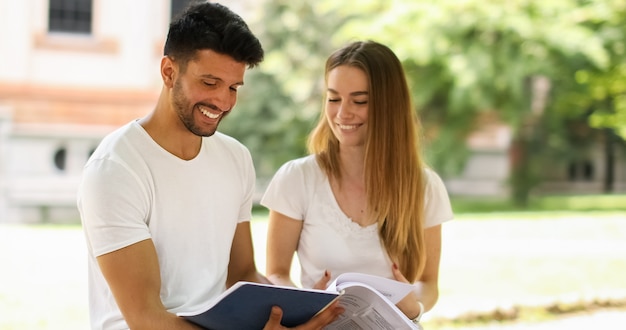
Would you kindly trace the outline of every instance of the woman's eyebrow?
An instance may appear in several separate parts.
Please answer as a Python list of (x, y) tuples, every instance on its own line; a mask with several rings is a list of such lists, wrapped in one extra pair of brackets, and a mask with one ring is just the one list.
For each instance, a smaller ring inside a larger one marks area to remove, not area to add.
[[(370, 93), (367, 91), (356, 91), (349, 94), (352, 96), (367, 95)], [(327, 91), (334, 94), (339, 94), (339, 92), (331, 88), (327, 88)]]

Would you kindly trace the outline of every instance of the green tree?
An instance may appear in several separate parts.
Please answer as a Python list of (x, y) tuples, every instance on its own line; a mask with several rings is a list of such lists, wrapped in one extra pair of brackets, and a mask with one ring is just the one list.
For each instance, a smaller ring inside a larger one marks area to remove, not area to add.
[(429, 162), (444, 176), (459, 173), (469, 153), (464, 142), (484, 117), (495, 117), (510, 125), (514, 131), (511, 157), (515, 161), (511, 178), (512, 197), (522, 205), (526, 202), (531, 191), (540, 182), (547, 162), (557, 159), (576, 159), (580, 145), (601, 134), (606, 134), (605, 141), (620, 141), (625, 135), (626, 110), (624, 49), (626, 0), (509, 0), (404, 0), (384, 1), (366, 0), (346, 2), (323, 0), (312, 2), (278, 0), (264, 2), (262, 20), (253, 24), (253, 29), (258, 32), (267, 52), (266, 60), (259, 69), (252, 70), (248, 79), (250, 87), (243, 88), (240, 104), (223, 126), (224, 130), (242, 140), (252, 151), (260, 177), (269, 177), (283, 161), (304, 155), (305, 139), (320, 111), (324, 60), (332, 50), (352, 39), (374, 39), (390, 46), (402, 60), (411, 82), (414, 99), (425, 129)]
[[(540, 182), (545, 160), (553, 158), (555, 153), (562, 153), (564, 149), (553, 141), (562, 141), (568, 123), (582, 116), (589, 108), (576, 103), (556, 110), (557, 103), (552, 98), (537, 108), (536, 101), (544, 97), (536, 90), (537, 82), (548, 80), (547, 91), (558, 95), (578, 90), (578, 98), (584, 98), (585, 93), (602, 85), (595, 82), (583, 89), (576, 79), (581, 68), (587, 67), (601, 73), (601, 82), (618, 81), (617, 77), (608, 80), (607, 72), (623, 77), (611, 69), (612, 53), (623, 59), (621, 54), (607, 47), (607, 40), (619, 40), (623, 49), (624, 30), (617, 13), (623, 13), (623, 1), (587, 1), (565, 0), (542, 1), (524, 0), (511, 1), (481, 0), (455, 1), (398, 0), (389, 3), (375, 22), (353, 22), (343, 31), (359, 31), (390, 45), (403, 59), (412, 82), (414, 96), (429, 138), (430, 162), (445, 175), (454, 173), (462, 168), (468, 152), (463, 141), (486, 113), (495, 114), (513, 128), (514, 134), (512, 149), (514, 163), (511, 179), (512, 197), (520, 204), (525, 204), (531, 190)], [(604, 27), (605, 33), (596, 33), (600, 26)], [(597, 116), (591, 116), (592, 120), (600, 121)]]
[(277, 168), (286, 161), (306, 154), (306, 138), (320, 112), (325, 59), (336, 46), (330, 39), (334, 32), (350, 18), (325, 9), (322, 3), (302, 1), (274, 0), (265, 2), (262, 7), (262, 17), (260, 21), (251, 23), (251, 27), (257, 34), (266, 51), (266, 57), (261, 66), (249, 71), (246, 85), (242, 90), (237, 108), (221, 126), (224, 132), (234, 136), (248, 146), (252, 153), (259, 178), (264, 179), (271, 177)]
[(623, 148), (626, 135), (626, 1), (618, 0), (615, 1), (588, 1), (585, 6), (586, 10), (581, 18), (580, 24), (592, 31), (603, 47), (607, 55), (607, 62), (603, 65), (583, 60), (564, 62), (572, 64), (563, 70), (570, 71), (569, 76), (575, 78), (566, 80), (559, 79), (554, 97), (554, 110), (560, 113), (571, 113), (572, 109), (579, 112), (579, 118), (585, 118), (590, 127), (596, 130), (583, 129), (576, 140), (577, 143), (584, 143), (580, 137), (590, 137), (588, 132), (595, 133), (595, 139), (604, 142), (604, 169), (603, 188), (605, 192), (612, 192), (614, 187), (615, 157), (614, 153), (619, 145)]

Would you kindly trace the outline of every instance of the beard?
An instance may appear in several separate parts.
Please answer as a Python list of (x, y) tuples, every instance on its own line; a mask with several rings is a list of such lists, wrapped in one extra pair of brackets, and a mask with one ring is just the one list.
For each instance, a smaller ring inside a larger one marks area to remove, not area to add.
[(194, 115), (194, 110), (199, 104), (209, 108), (218, 109), (214, 104), (198, 103), (192, 105), (188, 98), (186, 97), (181, 84), (179, 80), (175, 80), (172, 91), (174, 108), (179, 118), (185, 127), (191, 132), (196, 135), (206, 137), (212, 136), (216, 132), (219, 122), (230, 112), (223, 112), (217, 124), (211, 127), (204, 128), (197, 124)]

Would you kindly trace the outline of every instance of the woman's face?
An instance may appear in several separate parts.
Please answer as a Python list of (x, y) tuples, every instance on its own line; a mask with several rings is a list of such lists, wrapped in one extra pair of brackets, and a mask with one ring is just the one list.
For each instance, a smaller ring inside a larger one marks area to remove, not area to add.
[(364, 146), (366, 139), (368, 113), (369, 89), (368, 81), (365, 72), (358, 68), (346, 65), (341, 65), (329, 71), (327, 78), (327, 87), (325, 109), (326, 117), (334, 135), (342, 146), (353, 147), (360, 147)]

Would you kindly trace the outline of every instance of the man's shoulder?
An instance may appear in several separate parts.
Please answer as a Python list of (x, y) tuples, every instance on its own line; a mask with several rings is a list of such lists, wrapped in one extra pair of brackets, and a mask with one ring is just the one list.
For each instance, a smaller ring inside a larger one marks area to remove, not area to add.
[(251, 157), (249, 149), (242, 143), (238, 140), (233, 137), (220, 132), (216, 132), (211, 136), (203, 138), (203, 149), (209, 152), (226, 152), (231, 154), (240, 156)]
[(215, 143), (228, 147), (236, 148), (240, 148), (247, 149), (247, 147), (241, 142), (235, 138), (231, 136), (218, 131), (216, 131), (213, 135), (208, 137), (204, 137), (205, 141), (209, 141)]
[(102, 140), (100, 144), (113, 144), (118, 143), (122, 140), (127, 139), (132, 136), (138, 134), (138, 124), (134, 121), (133, 121), (117, 128), (106, 135)]
[(122, 144), (129, 140), (135, 140), (141, 138), (142, 134), (148, 134), (144, 131), (142, 131), (141, 127), (135, 120), (117, 128), (109, 133), (104, 137), (100, 143), (100, 145), (108, 146)]

